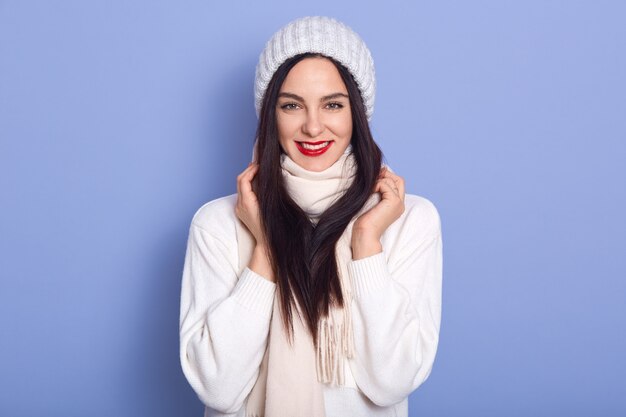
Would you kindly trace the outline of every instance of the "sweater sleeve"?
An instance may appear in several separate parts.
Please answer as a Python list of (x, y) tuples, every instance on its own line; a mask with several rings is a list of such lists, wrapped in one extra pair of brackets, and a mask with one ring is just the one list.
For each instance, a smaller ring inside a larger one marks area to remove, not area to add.
[(223, 413), (233, 413), (240, 409), (255, 383), (259, 373), (259, 369), (266, 347), (276, 284), (268, 280), (246, 267), (238, 278), (235, 264), (237, 247), (230, 248), (219, 239), (192, 223), (190, 227), (182, 277), (180, 312), (180, 359), (183, 373), (201, 401), (207, 406)]
[(430, 219), (426, 232), (414, 223), (416, 216), (405, 222), (400, 232), (400, 237), (392, 249), (393, 254), (387, 262), (387, 247), (383, 251), (365, 258), (350, 261), (348, 267), (354, 292), (353, 309), (353, 321), (355, 348), (355, 357), (349, 362), (358, 387), (371, 401), (380, 406), (387, 406), (398, 403), (408, 396), (428, 378), (433, 365), (438, 345), (441, 314), (442, 272), (442, 242), (440, 220), (435, 207), (430, 203)]

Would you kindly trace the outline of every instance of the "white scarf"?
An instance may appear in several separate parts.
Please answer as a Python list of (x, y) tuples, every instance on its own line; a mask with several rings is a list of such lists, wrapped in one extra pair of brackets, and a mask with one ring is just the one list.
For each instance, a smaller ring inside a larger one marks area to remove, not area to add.
[[(380, 201), (380, 193), (373, 193), (362, 208), (351, 220), (336, 245), (336, 254), (344, 304), (344, 309), (331, 306), (329, 316), (321, 319), (318, 324), (319, 343), (316, 350), (311, 334), (295, 311), (293, 315), (294, 339), (293, 347), (289, 344), (284, 326), (279, 297), (275, 296), (270, 327), (268, 344), (260, 368), (258, 378), (247, 400), (245, 417), (325, 417), (325, 408), (323, 394), (323, 384), (344, 385), (344, 360), (354, 355), (351, 313), (352, 292), (346, 264), (352, 259), (351, 244), (352, 227), (358, 216), (368, 210)], [(333, 165), (321, 172), (309, 171), (296, 164), (287, 154), (281, 154), (282, 173), (289, 194), (316, 224), (323, 212), (343, 195), (352, 182), (356, 173), (356, 163), (350, 144), (344, 153)], [(237, 225), (240, 271), (248, 264), (255, 244), (254, 238), (242, 222), (238, 221)], [(296, 300), (296, 306), (299, 312), (300, 307)]]

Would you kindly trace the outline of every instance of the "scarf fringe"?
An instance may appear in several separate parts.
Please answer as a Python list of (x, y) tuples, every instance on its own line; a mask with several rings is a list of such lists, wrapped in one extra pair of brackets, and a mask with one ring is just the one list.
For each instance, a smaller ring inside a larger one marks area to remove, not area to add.
[(316, 354), (317, 374), (319, 382), (334, 385), (345, 385), (345, 359), (354, 357), (354, 344), (352, 324), (351, 303), (352, 300), (351, 291), (344, 291), (344, 306), (339, 313), (343, 314), (343, 319), (342, 323), (337, 324), (336, 319), (337, 309), (332, 307), (329, 316), (321, 319), (318, 324), (318, 333), (319, 337)]

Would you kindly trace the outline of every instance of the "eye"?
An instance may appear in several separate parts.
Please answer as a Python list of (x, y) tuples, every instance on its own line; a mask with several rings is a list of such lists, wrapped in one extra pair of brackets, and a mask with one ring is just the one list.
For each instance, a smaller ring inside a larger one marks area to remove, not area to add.
[[(291, 110), (295, 108), (296, 105), (297, 107), (297, 103), (286, 103), (281, 106), (281, 109), (287, 110)], [(295, 107), (290, 107), (290, 106), (294, 106)]]
[(331, 109), (336, 109), (336, 110), (340, 109), (344, 107), (343, 104), (342, 104), (338, 102), (332, 102), (328, 103), (328, 106), (331, 106)]

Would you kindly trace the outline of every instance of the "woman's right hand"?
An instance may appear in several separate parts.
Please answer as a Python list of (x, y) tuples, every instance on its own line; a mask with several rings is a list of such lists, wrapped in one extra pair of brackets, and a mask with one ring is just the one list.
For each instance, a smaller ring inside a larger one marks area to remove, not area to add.
[(264, 234), (262, 229), (258, 199), (252, 188), (252, 180), (258, 171), (258, 163), (250, 163), (246, 169), (237, 177), (237, 187), (238, 197), (235, 211), (238, 218), (243, 222), (253, 235), (256, 241), (257, 245), (263, 245), (265, 242), (263, 238)]
[(252, 189), (252, 180), (258, 171), (258, 163), (250, 163), (248, 167), (237, 177), (237, 187), (238, 197), (235, 209), (236, 215), (245, 225), (253, 235), (256, 241), (256, 245), (254, 250), (248, 267), (255, 272), (271, 282), (275, 282), (273, 271), (269, 259), (267, 247), (265, 246), (264, 232), (262, 228), (259, 204), (256, 195)]

